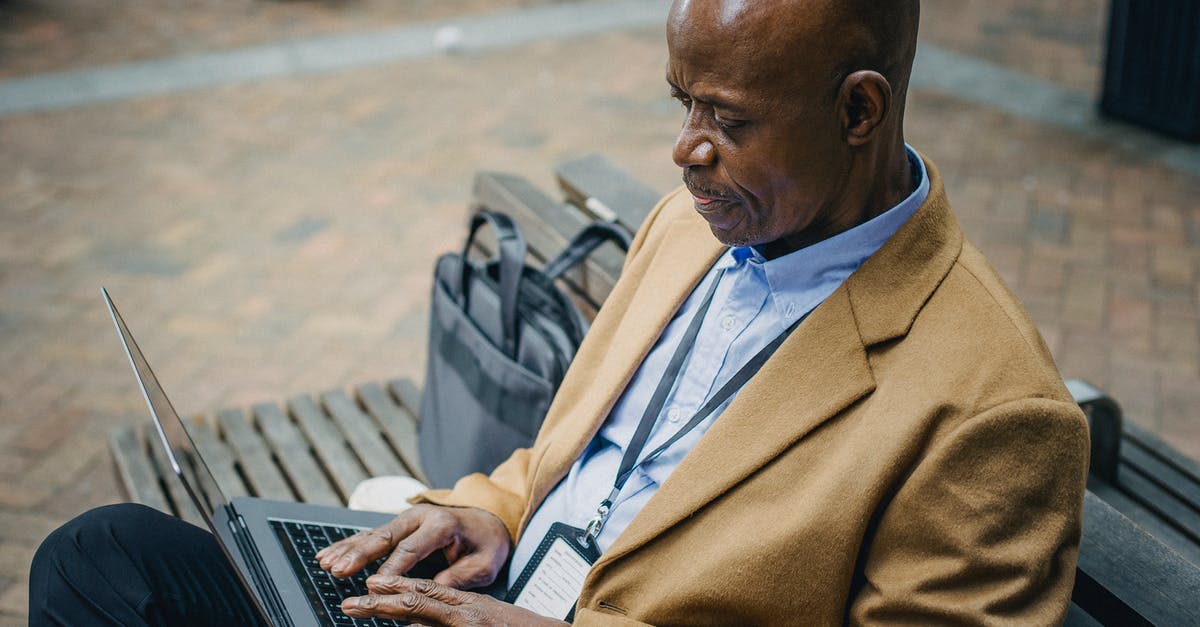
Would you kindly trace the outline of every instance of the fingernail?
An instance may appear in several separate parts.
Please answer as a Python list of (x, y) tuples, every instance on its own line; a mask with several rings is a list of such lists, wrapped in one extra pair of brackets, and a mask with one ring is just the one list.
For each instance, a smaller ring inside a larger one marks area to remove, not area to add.
[(338, 572), (346, 571), (351, 566), (352, 560), (348, 556), (344, 557), (335, 564), (331, 570)]
[(343, 599), (342, 606), (343, 610), (357, 609), (358, 605), (358, 597), (350, 597)]

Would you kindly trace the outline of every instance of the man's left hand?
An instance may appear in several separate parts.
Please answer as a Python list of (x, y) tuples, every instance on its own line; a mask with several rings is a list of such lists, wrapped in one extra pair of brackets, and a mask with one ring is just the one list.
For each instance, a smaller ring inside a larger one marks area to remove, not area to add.
[(342, 608), (348, 616), (358, 618), (379, 617), (410, 621), (432, 626), (460, 627), (490, 625), (562, 626), (568, 623), (539, 615), (527, 610), (495, 599), (486, 595), (462, 591), (426, 580), (376, 574), (366, 579), (369, 595), (348, 598), (343, 601)]

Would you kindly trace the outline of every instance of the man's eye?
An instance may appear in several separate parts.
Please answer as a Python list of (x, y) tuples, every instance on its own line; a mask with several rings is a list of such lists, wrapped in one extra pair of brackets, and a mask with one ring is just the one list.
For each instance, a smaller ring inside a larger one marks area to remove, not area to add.
[(739, 120), (734, 120), (718, 116), (714, 116), (714, 120), (718, 127), (725, 131), (729, 131), (734, 130), (744, 125), (746, 122)]

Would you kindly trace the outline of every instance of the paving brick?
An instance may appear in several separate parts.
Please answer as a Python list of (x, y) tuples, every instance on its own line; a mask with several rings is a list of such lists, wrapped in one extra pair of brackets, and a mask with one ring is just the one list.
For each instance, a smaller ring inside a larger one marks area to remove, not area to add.
[(1113, 356), (1111, 361), (1109, 375), (1105, 388), (1111, 397), (1116, 399), (1126, 419), (1155, 432), (1161, 431), (1160, 404), (1158, 378), (1160, 368), (1155, 364), (1144, 360)]
[(30, 508), (42, 502), (47, 496), (44, 490), (39, 486), (26, 485), (14, 482), (0, 483), (0, 507), (19, 509), (25, 509)]
[(13, 582), (0, 592), (0, 625), (9, 625), (13, 626), (24, 625), (26, 622), (24, 618), (28, 610), (28, 585), (22, 582)]
[(36, 546), (55, 528), (62, 522), (56, 518), (25, 510), (19, 511), (0, 507), (0, 538), (10, 542), (20, 542), (30, 546)]
[(1062, 315), (1077, 327), (1091, 331), (1099, 331), (1103, 325), (1109, 290), (1105, 280), (1088, 273), (1072, 272), (1063, 290)]
[(75, 409), (56, 412), (54, 420), (40, 420), (34, 421), (27, 425), (16, 438), (10, 442), (10, 446), (34, 453), (42, 453), (57, 445), (71, 433), (77, 431), (88, 416), (86, 412)]
[(1196, 262), (1193, 252), (1182, 246), (1173, 245), (1169, 246), (1158, 246), (1152, 249), (1151, 257), (1153, 276), (1159, 285), (1170, 287), (1187, 287), (1194, 284)]
[(1064, 212), (1051, 210), (1036, 209), (1030, 213), (1029, 226), (1032, 237), (1044, 241), (1062, 243), (1066, 243), (1070, 229), (1070, 216)]
[(1106, 334), (1074, 328), (1065, 332), (1061, 355), (1055, 356), (1060, 369), (1066, 376), (1091, 381), (1107, 381), (1109, 377), (1108, 370), (1109, 366), (1108, 362), (1109, 340)]
[(1115, 344), (1125, 351), (1145, 355), (1153, 349), (1153, 308), (1151, 304), (1141, 299), (1132, 298), (1116, 293), (1110, 294), (1108, 309), (1108, 326)]
[(1200, 350), (1200, 340), (1197, 335), (1200, 330), (1200, 323), (1193, 319), (1159, 315), (1154, 326), (1154, 335), (1155, 347), (1159, 353), (1172, 358), (1178, 363), (1188, 365), (1192, 375), (1200, 375), (1200, 369), (1193, 367)]

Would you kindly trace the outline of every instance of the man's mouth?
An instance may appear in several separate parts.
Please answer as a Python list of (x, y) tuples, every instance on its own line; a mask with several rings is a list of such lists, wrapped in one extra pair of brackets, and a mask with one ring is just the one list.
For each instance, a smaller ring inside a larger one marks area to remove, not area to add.
[(703, 209), (714, 205), (732, 202), (728, 195), (722, 194), (706, 188), (695, 181), (685, 170), (684, 179), (684, 183), (693, 197), (695, 203), (698, 209)]

